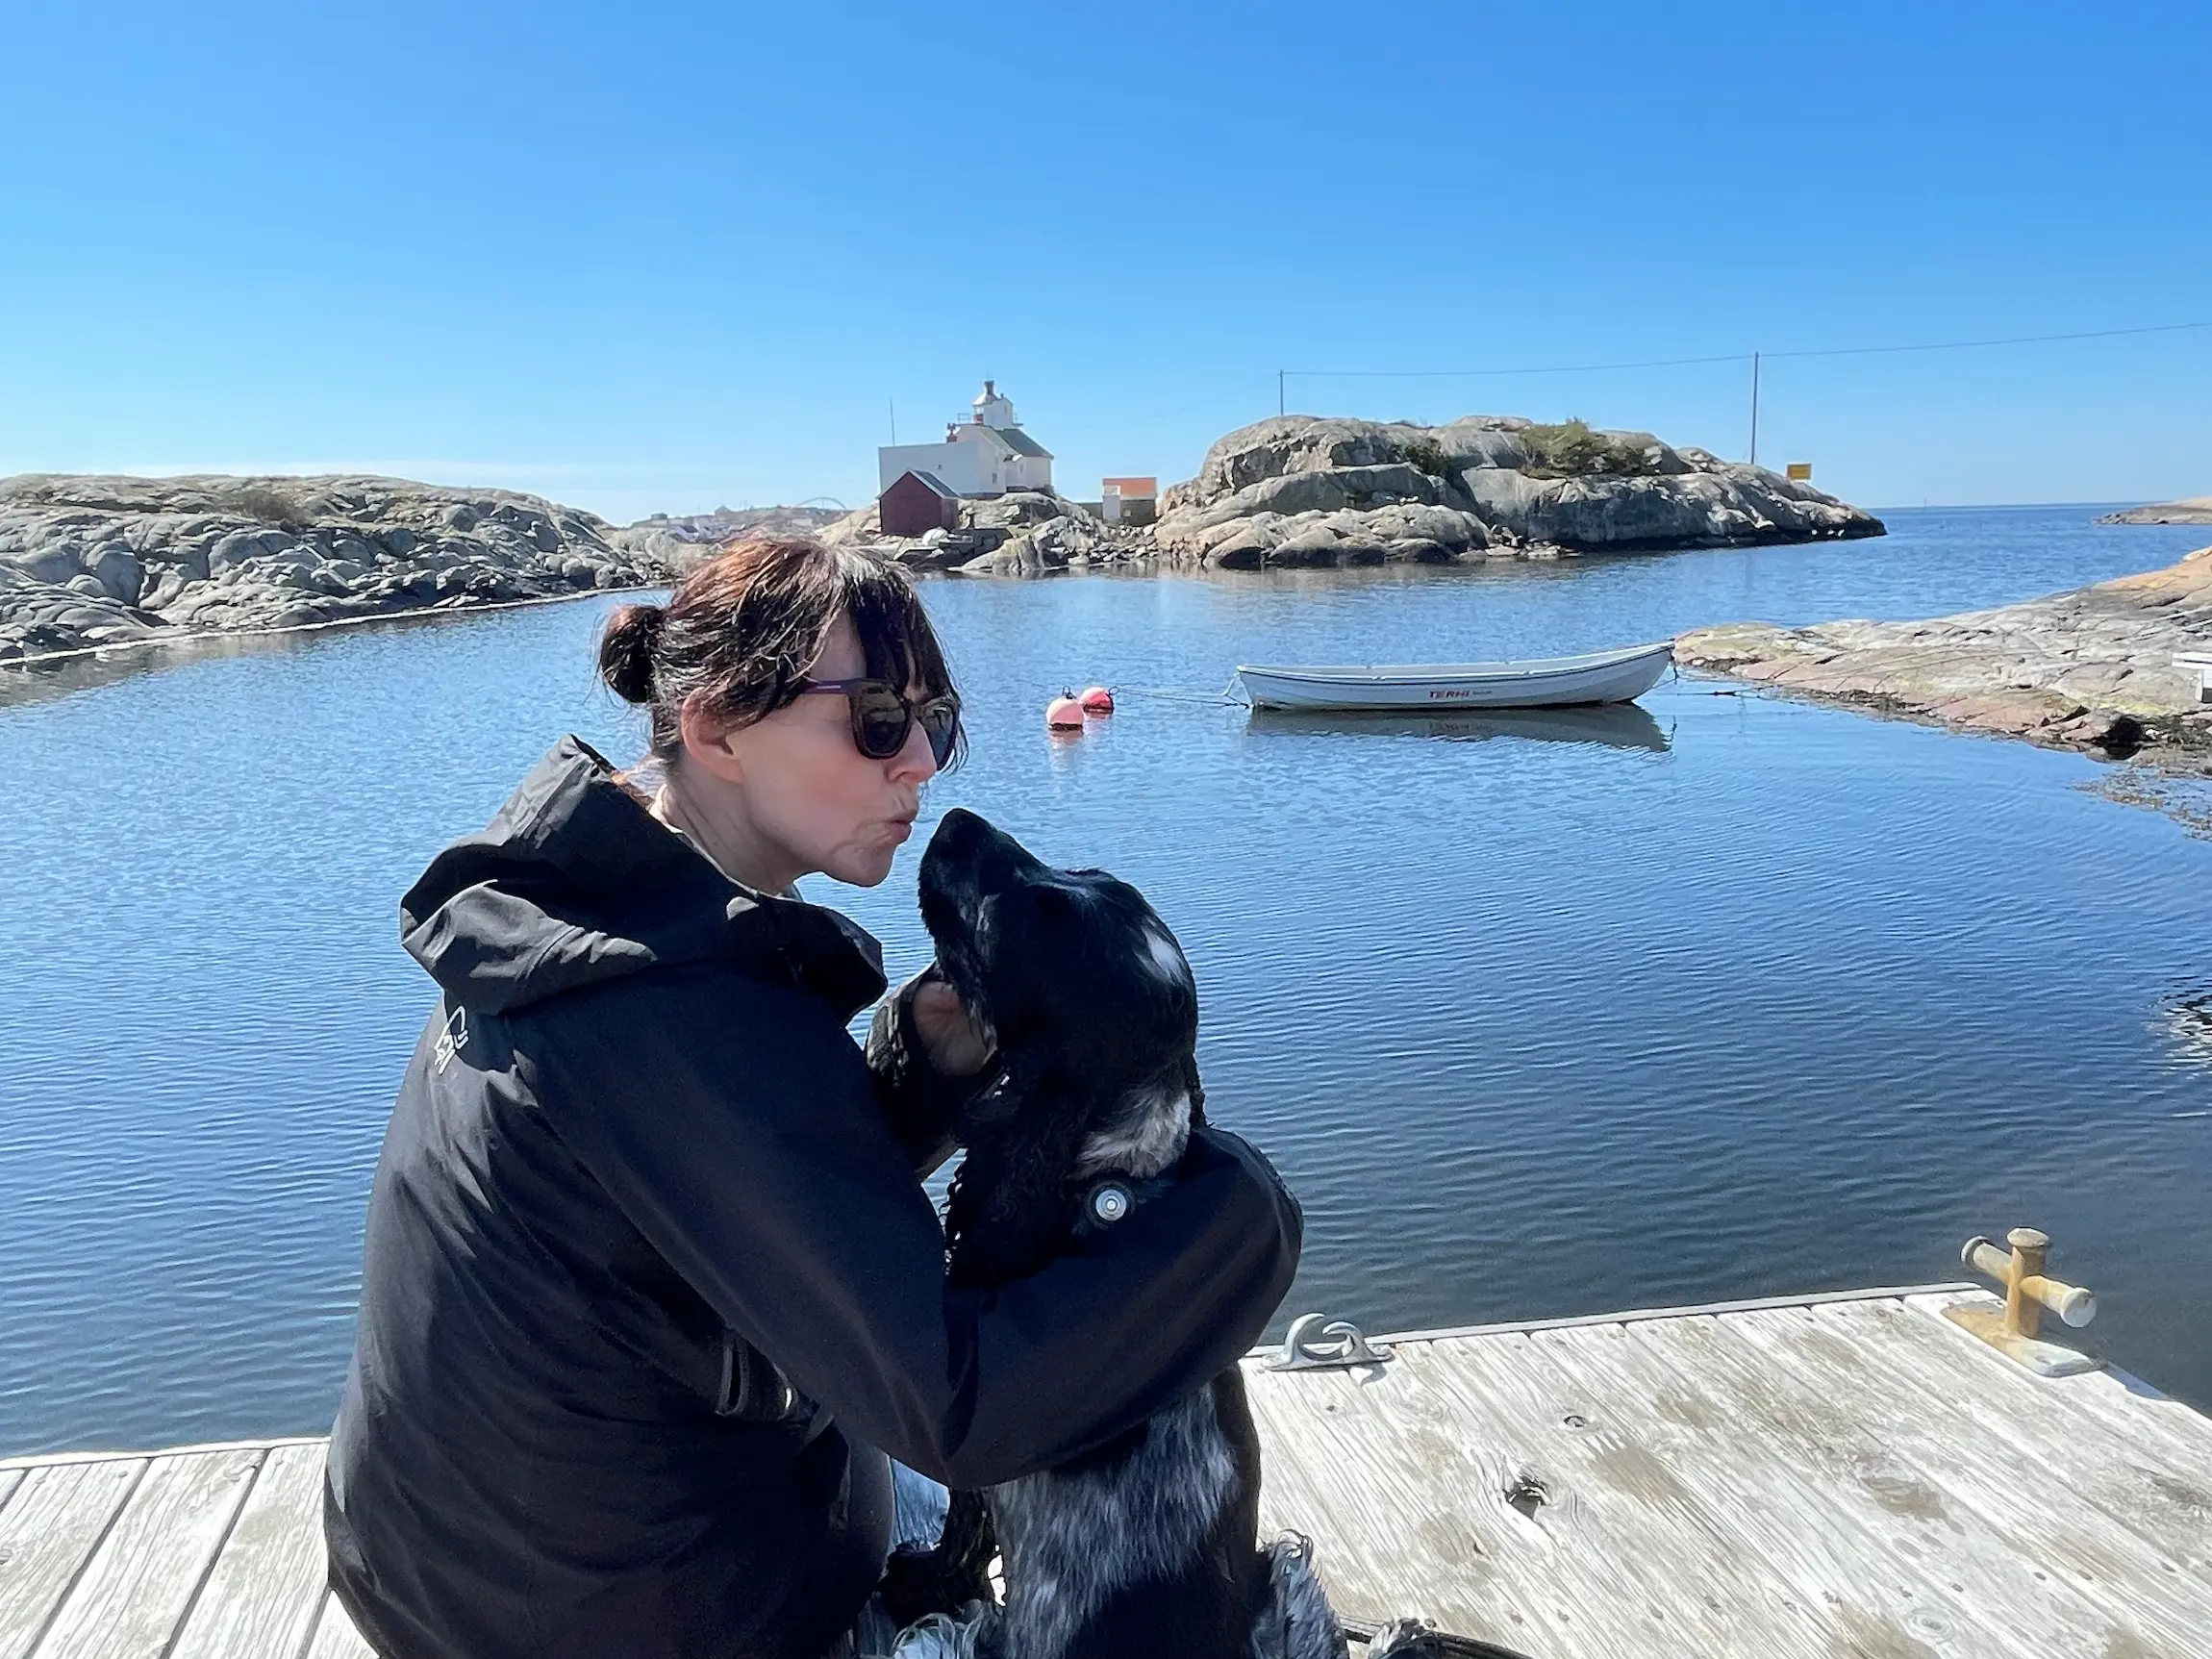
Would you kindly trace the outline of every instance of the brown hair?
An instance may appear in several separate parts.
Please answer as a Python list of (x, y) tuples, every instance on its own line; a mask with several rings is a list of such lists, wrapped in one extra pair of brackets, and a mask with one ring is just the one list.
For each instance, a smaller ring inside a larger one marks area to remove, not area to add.
[(792, 701), (839, 618), (850, 619), (862, 644), (867, 673), (902, 689), (917, 683), (931, 696), (954, 691), (939, 641), (912, 586), (898, 567), (873, 554), (794, 538), (741, 540), (681, 578), (666, 605), (627, 604), (611, 616), (599, 640), (600, 675), (619, 697), (650, 709), (652, 754), (666, 760), (681, 750), (681, 712), (695, 700), (707, 711), (741, 724), (751, 724)]

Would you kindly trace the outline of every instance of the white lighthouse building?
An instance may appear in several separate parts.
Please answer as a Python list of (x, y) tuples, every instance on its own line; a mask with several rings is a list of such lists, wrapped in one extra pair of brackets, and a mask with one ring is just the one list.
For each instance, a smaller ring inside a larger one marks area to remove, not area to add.
[(932, 476), (960, 496), (992, 496), (1018, 490), (1051, 490), (1051, 454), (1021, 429), (1012, 402), (988, 380), (972, 402), (969, 421), (948, 423), (944, 441), (938, 443), (879, 447), (879, 492), (909, 471)]

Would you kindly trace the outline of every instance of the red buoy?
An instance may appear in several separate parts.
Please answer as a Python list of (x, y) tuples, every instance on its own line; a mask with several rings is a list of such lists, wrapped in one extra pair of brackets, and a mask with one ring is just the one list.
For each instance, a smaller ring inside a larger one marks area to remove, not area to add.
[(1082, 692), (1079, 701), (1082, 712), (1088, 716), (1098, 716), (1112, 715), (1116, 706), (1110, 690), (1102, 686), (1092, 686)]
[(1084, 719), (1083, 706), (1070, 694), (1065, 693), (1049, 702), (1045, 714), (1045, 722), (1048, 729), (1054, 731), (1081, 730)]

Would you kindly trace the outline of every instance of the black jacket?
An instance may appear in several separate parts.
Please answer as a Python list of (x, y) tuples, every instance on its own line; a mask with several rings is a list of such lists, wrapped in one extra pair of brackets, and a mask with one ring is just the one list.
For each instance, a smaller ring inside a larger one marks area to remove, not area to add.
[(879, 1574), (888, 1530), (888, 1454), (951, 1485), (980, 1487), (1063, 1461), (1121, 1431), (1232, 1363), (1257, 1337), (1292, 1279), (1300, 1216), (1263, 1160), (1233, 1135), (1201, 1131), (1172, 1187), (1114, 1230), (993, 1294), (947, 1291), (940, 1223), (915, 1174), (943, 1157), (958, 1093), (918, 1064), (909, 1021), (880, 1013), (865, 1060), (845, 1022), (885, 990), (875, 941), (832, 911), (739, 889), (616, 783), (601, 758), (573, 738), (557, 746), (483, 832), (441, 852), (403, 902), (404, 943), (444, 991), (406, 1073), (370, 1196), (357, 1350), (333, 1433), (326, 1509), (333, 1586), (367, 1638), (394, 1659), (815, 1658), (853, 1618)]

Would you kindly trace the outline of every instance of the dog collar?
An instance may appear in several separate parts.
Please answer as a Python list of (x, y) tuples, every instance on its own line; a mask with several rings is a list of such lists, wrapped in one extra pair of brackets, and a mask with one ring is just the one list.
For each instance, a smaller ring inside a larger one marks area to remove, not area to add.
[(1112, 1178), (1094, 1184), (1083, 1196), (1082, 1206), (1085, 1217), (1097, 1225), (1110, 1226), (1126, 1218), (1134, 1208), (1134, 1194), (1125, 1183)]

